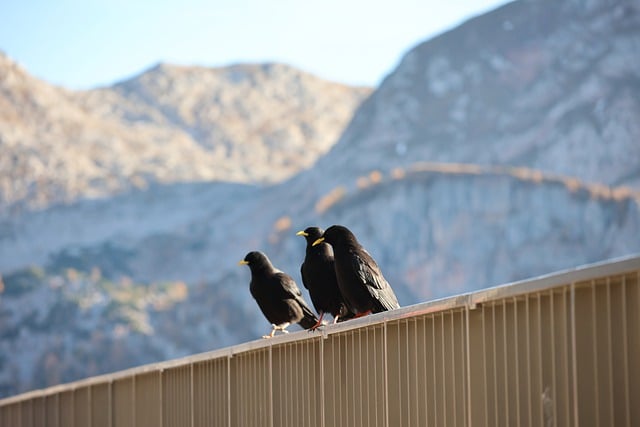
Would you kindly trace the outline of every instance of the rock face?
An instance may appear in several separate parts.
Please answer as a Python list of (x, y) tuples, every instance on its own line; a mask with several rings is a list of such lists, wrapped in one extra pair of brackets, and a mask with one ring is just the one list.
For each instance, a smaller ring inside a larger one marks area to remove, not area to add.
[(28, 208), (45, 208), (51, 204), (72, 202), (80, 198), (105, 197), (135, 188), (144, 188), (151, 184), (215, 180), (248, 183), (272, 183), (280, 181), (311, 165), (334, 144), (356, 108), (371, 91), (367, 88), (355, 88), (326, 81), (282, 64), (238, 65), (221, 68), (183, 67), (161, 64), (137, 77), (114, 86), (83, 92), (72, 92), (49, 85), (32, 77), (4, 55), (0, 54), (0, 145), (4, 154), (0, 160), (0, 208), (4, 211)]
[(629, 1), (558, 2), (538, 0), (513, 2), (413, 48), (360, 109), (338, 143), (310, 174), (320, 170), (324, 176), (346, 181), (377, 167), (384, 172), (416, 161), (502, 164), (534, 168), (545, 172), (575, 177), (588, 182), (640, 188), (640, 71), (640, 55), (633, 55), (640, 47), (640, 5)]
[[(269, 184), (254, 176), (243, 182), (175, 182), (163, 185), (160, 179), (139, 187), (125, 177), (122, 186), (135, 190), (100, 199), (89, 199), (0, 219), (0, 320), (0, 360), (0, 393), (6, 395), (31, 388), (238, 343), (261, 336), (269, 327), (248, 292), (249, 272), (235, 264), (250, 250), (264, 250), (278, 267), (298, 280), (305, 244), (294, 232), (314, 224), (324, 228), (336, 223), (347, 225), (375, 258), (404, 306), (433, 298), (473, 290), (640, 251), (640, 133), (638, 128), (640, 15), (637, 5), (622, 1), (513, 2), (414, 48), (356, 113), (337, 143), (311, 166), (281, 182)], [(202, 85), (174, 92), (173, 86), (189, 87), (191, 80), (167, 76), (194, 70), (161, 66), (127, 83), (86, 93), (69, 93), (46, 85), (23, 100), (28, 106), (43, 105), (48, 90), (100, 120), (129, 121), (129, 127), (148, 133), (154, 123), (194, 135), (199, 147), (222, 139), (216, 124), (198, 114), (203, 110), (177, 93), (196, 93)], [(238, 114), (238, 135), (267, 134), (252, 127), (250, 115)], [(278, 147), (265, 141), (264, 150), (277, 153)], [(270, 177), (282, 172), (280, 166), (266, 174)], [(264, 160), (255, 168), (276, 166)], [(111, 146), (104, 146), (104, 156), (111, 156)], [(237, 81), (250, 85), (241, 72)], [(51, 120), (54, 127), (66, 122)]]

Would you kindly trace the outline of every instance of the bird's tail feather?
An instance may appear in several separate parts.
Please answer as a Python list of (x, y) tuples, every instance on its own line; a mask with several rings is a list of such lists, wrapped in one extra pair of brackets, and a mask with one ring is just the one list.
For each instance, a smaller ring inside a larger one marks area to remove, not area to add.
[(303, 314), (304, 312), (304, 317), (298, 322), (300, 326), (304, 328), (304, 329), (308, 329), (316, 325), (318, 321), (318, 319), (316, 315), (310, 310), (308, 306), (304, 305), (302, 307)]

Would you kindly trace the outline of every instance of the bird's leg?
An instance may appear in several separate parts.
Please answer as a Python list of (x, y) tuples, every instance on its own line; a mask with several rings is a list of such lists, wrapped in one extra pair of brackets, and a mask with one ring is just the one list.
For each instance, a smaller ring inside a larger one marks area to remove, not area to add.
[(286, 322), (278, 326), (276, 326), (276, 329), (280, 330), (282, 333), (286, 333), (287, 334), (290, 332), (285, 329), (290, 325), (290, 322)]
[(333, 324), (336, 324), (337, 323), (340, 316), (340, 314), (338, 314), (334, 317), (333, 322)]
[(269, 335), (263, 335), (262, 338), (265, 339), (272, 338), (274, 336), (276, 331), (278, 327), (274, 324), (272, 324), (272, 329)]
[(288, 334), (290, 332), (285, 329), (290, 325), (290, 322), (285, 322), (284, 324), (278, 325), (272, 324), (272, 329), (270, 334), (269, 335), (265, 335), (261, 338), (265, 338), (265, 339), (274, 337), (276, 333), (279, 329), (282, 333)]
[(313, 331), (317, 329), (318, 327), (322, 326), (322, 320), (324, 315), (324, 311), (320, 311), (320, 316), (318, 320), (315, 325), (313, 325), (310, 329), (309, 327), (309, 331)]
[(366, 316), (372, 313), (372, 311), (370, 310), (366, 310), (368, 311), (357, 313), (354, 317), (354, 318), (358, 318), (361, 317)]

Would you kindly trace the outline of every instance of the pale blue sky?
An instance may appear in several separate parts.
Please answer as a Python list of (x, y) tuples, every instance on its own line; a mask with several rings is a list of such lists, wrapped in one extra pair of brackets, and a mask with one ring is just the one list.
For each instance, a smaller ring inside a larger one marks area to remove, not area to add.
[(420, 42), (451, 28), (469, 18), (504, 4), (506, 0), (397, 0), (393, 1), (303, 0), (154, 0), (113, 0), (109, 1), (81, 0), (0, 0), (0, 48), (34, 75), (49, 82), (75, 89), (82, 89), (105, 85), (130, 77), (162, 61), (186, 65), (220, 66), (240, 62), (258, 62), (275, 61), (287, 63), (324, 78), (351, 84), (376, 85), (395, 67), (405, 52)]

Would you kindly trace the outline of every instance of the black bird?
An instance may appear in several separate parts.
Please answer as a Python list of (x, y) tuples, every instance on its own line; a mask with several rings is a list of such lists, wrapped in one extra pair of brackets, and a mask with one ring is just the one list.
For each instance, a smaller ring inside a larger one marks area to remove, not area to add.
[(338, 286), (335, 270), (333, 249), (329, 244), (323, 243), (313, 246), (314, 242), (323, 235), (323, 229), (316, 227), (309, 227), (295, 234), (306, 238), (306, 252), (304, 261), (301, 267), (301, 274), (303, 285), (308, 289), (313, 306), (320, 315), (318, 322), (312, 329), (319, 327), (326, 312), (330, 313), (334, 319), (333, 323), (353, 317), (352, 313), (348, 310)]
[(383, 275), (376, 262), (360, 244), (352, 232), (344, 226), (334, 225), (326, 230), (321, 237), (316, 240), (312, 245), (318, 245), (324, 242), (330, 243), (334, 250), (335, 268), (340, 290), (351, 311), (358, 317), (365, 315), (399, 308), (399, 304), (395, 294)]
[(300, 291), (293, 278), (281, 271), (275, 268), (264, 253), (257, 251), (252, 251), (247, 254), (243, 260), (239, 261), (238, 265), (248, 265), (251, 271), (250, 291), (264, 315), (272, 325), (272, 332), (262, 338), (270, 338), (274, 336), (277, 330), (288, 333), (286, 329), (291, 323), (297, 323), (306, 330), (316, 325), (318, 319), (305, 302)]

